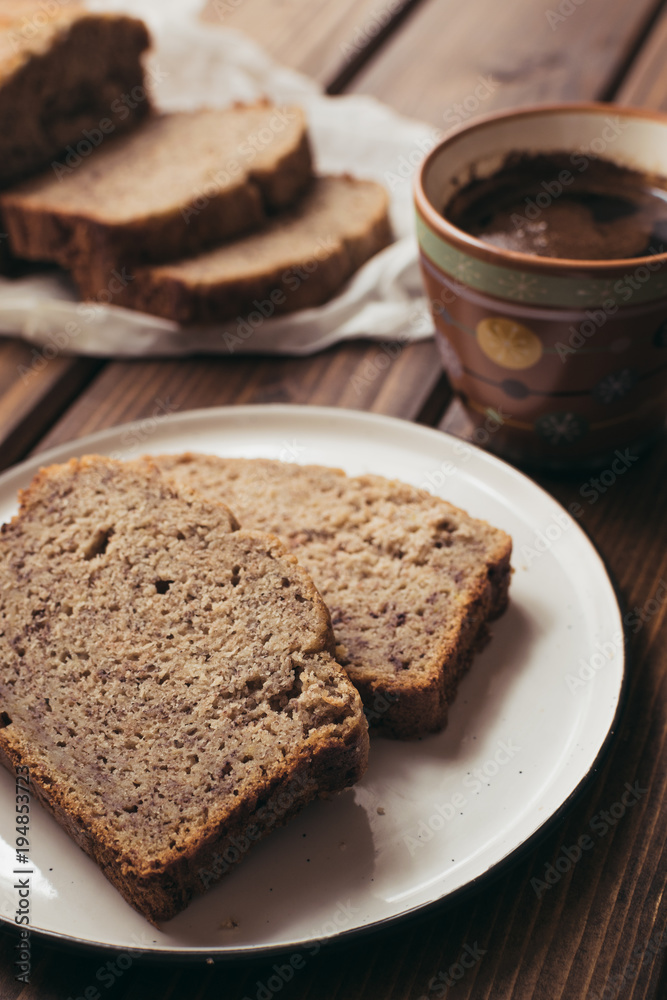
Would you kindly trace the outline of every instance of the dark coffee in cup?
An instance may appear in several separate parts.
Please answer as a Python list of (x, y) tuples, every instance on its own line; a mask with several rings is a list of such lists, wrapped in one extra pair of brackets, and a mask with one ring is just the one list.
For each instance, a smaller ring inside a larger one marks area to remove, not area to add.
[(543, 154), (511, 154), (497, 172), (486, 178), (474, 179), (459, 191), (444, 208), (443, 216), (459, 228), (480, 240), (506, 250), (542, 257), (582, 260), (612, 260), (651, 256), (667, 251), (667, 178), (645, 175), (602, 158), (593, 159), (575, 153), (555, 152)]

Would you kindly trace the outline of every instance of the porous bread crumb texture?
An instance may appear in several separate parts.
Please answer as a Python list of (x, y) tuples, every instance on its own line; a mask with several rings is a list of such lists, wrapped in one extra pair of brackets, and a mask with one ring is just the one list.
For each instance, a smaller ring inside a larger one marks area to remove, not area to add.
[(331, 655), (333, 638), (328, 613), (309, 577), (274, 535), (241, 530), (225, 505), (173, 489), (148, 463), (120, 463), (92, 457), (43, 470), (23, 495), (20, 513), (0, 535), (0, 755), (6, 765), (28, 765), (34, 791), (134, 906), (152, 920), (169, 918), (209, 883), (202, 875), (213, 856), (254, 824), (254, 841), (319, 793), (339, 789), (357, 780), (365, 767), (368, 745), (367, 727), (358, 695)]
[(307, 185), (313, 171), (304, 112), (297, 107), (275, 107), (263, 101), (251, 105), (154, 115), (136, 132), (107, 140), (71, 173), (58, 179), (50, 171), (3, 194), (0, 204), (12, 251), (25, 259), (54, 261), (68, 268), (88, 270), (95, 276), (94, 298), (108, 285), (110, 271), (132, 268), (139, 264), (178, 258), (263, 224), (267, 212), (289, 205)]
[[(20, 180), (58, 160), (68, 147), (87, 140), (83, 130), (108, 138), (98, 129), (102, 119), (112, 122), (114, 133), (122, 133), (145, 117), (150, 109), (150, 99), (132, 100), (131, 91), (144, 85), (141, 58), (150, 41), (145, 25), (139, 20), (121, 15), (88, 13), (78, 4), (53, 4), (50, 10), (42, 2), (9, 2), (0, 5), (0, 186)], [(49, 169), (49, 178), (56, 179)]]
[[(344, 176), (318, 177), (297, 204), (274, 218), (261, 230), (198, 255), (157, 266), (135, 269), (133, 279), (119, 291), (115, 303), (185, 323), (209, 323), (246, 315), (266, 302), (272, 316), (321, 305), (335, 295), (347, 279), (368, 259), (392, 241), (387, 191), (379, 184)], [(94, 299), (99, 289), (108, 283), (109, 273), (101, 273), (90, 258), (82, 259), (73, 274), (83, 297)]]
[(371, 727), (386, 735), (403, 739), (442, 729), (460, 681), (476, 650), (487, 638), (489, 620), (501, 614), (507, 605), (510, 574), (511, 540), (508, 535), (439, 498), (405, 484), (370, 475), (347, 477), (341, 470), (266, 460), (229, 459), (189, 454), (155, 458), (156, 465), (176, 484), (186, 484), (203, 496), (228, 502), (244, 527), (279, 533), (311, 576), (330, 610), (336, 638), (338, 659), (362, 695)]

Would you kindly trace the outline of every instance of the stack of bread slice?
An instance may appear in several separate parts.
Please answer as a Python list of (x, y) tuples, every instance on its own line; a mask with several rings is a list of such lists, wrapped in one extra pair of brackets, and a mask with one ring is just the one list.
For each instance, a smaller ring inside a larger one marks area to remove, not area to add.
[(505, 609), (509, 593), (511, 539), (503, 532), (412, 486), (375, 476), (347, 477), (340, 469), (186, 454), (124, 462), (93, 456), (41, 470), (21, 496), (19, 514), (0, 532), (0, 761), (10, 768), (28, 768), (32, 791), (133, 906), (153, 921), (170, 918), (244, 855), (237, 844), (250, 846), (316, 796), (344, 789), (362, 776), (368, 757), (368, 724), (389, 737), (418, 737), (442, 728), (458, 685), (491, 621)]
[(207, 455), (185, 454), (161, 456), (151, 459), (177, 488), (189, 487), (208, 499), (228, 504), (244, 527), (278, 534), (312, 577), (330, 611), (336, 639), (336, 657), (360, 692), (372, 730), (392, 738), (416, 738), (442, 729), (459, 684), (477, 649), (488, 639), (488, 624), (506, 609), (511, 572), (511, 539), (505, 532), (473, 517), (444, 500), (402, 482), (373, 475), (348, 477), (339, 469), (262, 459), (230, 459)]
[(368, 730), (359, 695), (335, 659), (330, 615), (309, 577), (275, 535), (240, 529), (226, 506), (174, 488), (155, 469), (92, 456), (42, 470), (21, 497), (20, 512), (0, 534), (0, 761), (29, 775), (29, 788), (134, 907), (153, 921), (171, 918), (267, 832), (283, 823), (312, 798), (345, 788), (364, 773), (368, 752)]
[[(24, 157), (24, 173), (33, 173), (50, 156), (50, 168), (8, 189), (0, 197), (0, 210), (12, 253), (22, 260), (54, 262), (71, 271), (83, 297), (141, 310), (185, 323), (224, 321), (260, 309), (261, 315), (273, 315), (322, 304), (334, 295), (361, 264), (391, 241), (387, 193), (379, 184), (346, 176), (314, 177), (305, 116), (299, 107), (276, 107), (265, 101), (249, 105), (147, 116), (149, 101), (137, 102), (135, 114), (126, 118), (124, 135), (118, 135), (110, 117), (116, 80), (140, 74), (139, 41), (146, 43), (145, 27), (132, 19), (96, 18), (74, 8), (58, 30), (52, 24), (41, 35), (41, 62), (58, 90), (57, 68), (91, 32), (104, 56), (117, 44), (120, 31), (138, 33), (114, 75), (98, 86), (96, 76), (86, 82), (90, 105), (100, 116), (95, 125), (62, 132), (69, 142), (67, 155), (58, 155), (67, 144), (55, 135)], [(45, 117), (37, 95), (28, 89), (22, 105), (22, 123)], [(0, 120), (14, 91), (0, 88)], [(4, 180), (17, 179), (18, 150)], [(108, 69), (108, 58), (97, 67), (98, 77)]]
[(244, 855), (237, 844), (249, 846), (316, 796), (343, 789), (361, 778), (368, 759), (368, 727), (394, 738), (419, 737), (443, 728), (460, 680), (493, 619), (507, 606), (512, 541), (505, 533), (414, 487), (377, 476), (347, 477), (341, 470), (270, 461), (181, 454), (123, 462), (92, 456), (43, 469), (21, 495), (19, 514), (0, 532), (0, 761), (10, 768), (29, 768), (31, 789), (134, 907), (154, 921), (170, 918)]

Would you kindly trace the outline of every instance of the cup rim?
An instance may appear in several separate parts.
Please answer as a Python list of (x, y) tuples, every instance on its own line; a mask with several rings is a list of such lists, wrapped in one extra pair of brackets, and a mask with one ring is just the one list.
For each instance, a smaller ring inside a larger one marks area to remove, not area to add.
[[(596, 273), (625, 272), (629, 269), (667, 261), (667, 252), (639, 257), (604, 259), (582, 259), (539, 256), (498, 247), (472, 236), (449, 221), (432, 205), (424, 190), (424, 179), (433, 161), (446, 146), (463, 134), (483, 129), (488, 125), (503, 119), (529, 117), (542, 114), (597, 112), (616, 113), (627, 117), (651, 119), (667, 127), (667, 113), (651, 109), (631, 107), (608, 102), (562, 102), (558, 103), (536, 104), (492, 112), (456, 127), (437, 143), (421, 162), (414, 183), (414, 198), (417, 211), (430, 228), (460, 250), (498, 266), (512, 266), (539, 273), (565, 274), (584, 271)], [(667, 178), (667, 163), (664, 172)]]

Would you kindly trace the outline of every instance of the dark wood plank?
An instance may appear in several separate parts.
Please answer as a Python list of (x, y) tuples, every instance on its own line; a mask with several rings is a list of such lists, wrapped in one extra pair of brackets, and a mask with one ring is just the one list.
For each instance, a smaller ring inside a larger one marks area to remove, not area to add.
[(622, 0), (588, 0), (584, 3), (559, 5), (573, 12), (564, 16), (552, 0), (507, 0), (501, 4), (491, 2), (462, 4), (452, 0), (427, 0), (408, 16), (403, 26), (357, 76), (350, 90), (376, 95), (407, 114), (427, 120), (443, 130), (477, 115), (503, 108), (549, 101), (595, 99), (605, 94), (659, 5), (658, 0), (639, 0), (631, 5)]
[(20, 459), (27, 451), (48, 429), (67, 405), (87, 384), (90, 379), (101, 366), (96, 360), (60, 357), (47, 358), (44, 352), (13, 339), (7, 340), (1, 339), (0, 344), (0, 469), (5, 468)]
[(345, 77), (350, 67), (356, 66), (392, 31), (405, 9), (413, 7), (415, 0), (391, 0), (381, 3), (376, 0), (340, 0), (335, 4), (326, 0), (210, 0), (204, 10), (205, 20), (242, 31), (251, 36), (280, 62), (307, 74), (321, 83), (323, 87), (337, 87), (335, 82)]
[[(48, 434), (43, 437), (35, 451), (42, 451), (56, 444), (131, 420), (197, 408), (223, 405), (280, 402), (329, 406), (341, 406), (418, 419), (431, 398), (433, 386), (438, 384), (438, 364), (433, 341), (404, 345), (358, 341), (322, 353), (312, 358), (234, 358), (180, 361), (130, 362), (109, 364)], [(445, 383), (439, 387), (445, 398), (438, 403), (442, 406), (450, 393)], [(433, 378), (425, 381), (422, 373), (426, 368), (433, 372)]]
[(667, 64), (664, 57), (667, 44), (667, 10), (663, 10), (641, 52), (629, 69), (627, 76), (621, 83), (614, 97), (619, 103), (665, 110), (667, 106)]

